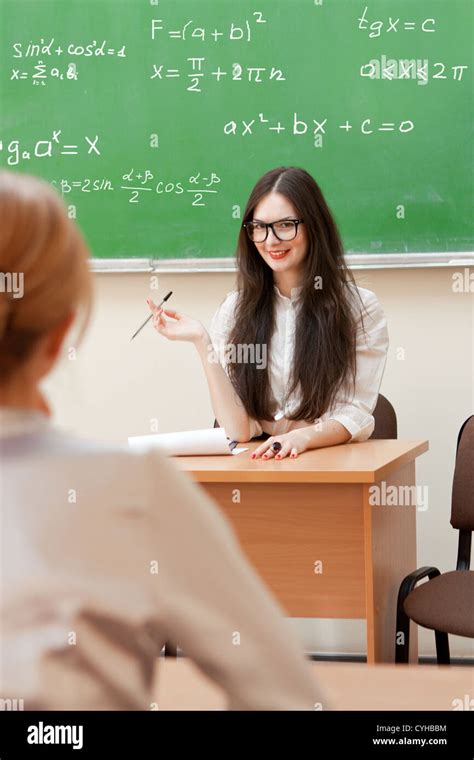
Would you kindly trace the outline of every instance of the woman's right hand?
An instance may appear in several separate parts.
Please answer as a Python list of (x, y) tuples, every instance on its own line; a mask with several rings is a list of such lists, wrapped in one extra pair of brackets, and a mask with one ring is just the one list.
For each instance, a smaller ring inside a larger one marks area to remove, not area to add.
[[(201, 322), (183, 313), (168, 309), (160, 308), (149, 298), (146, 302), (153, 314), (153, 324), (158, 333), (171, 340), (178, 340), (196, 342), (205, 336), (206, 331)], [(163, 315), (169, 316), (173, 320), (165, 320)]]

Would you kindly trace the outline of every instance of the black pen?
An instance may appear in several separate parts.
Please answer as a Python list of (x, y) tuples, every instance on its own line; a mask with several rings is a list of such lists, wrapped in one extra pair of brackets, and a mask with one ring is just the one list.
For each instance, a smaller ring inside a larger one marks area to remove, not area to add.
[[(131, 339), (132, 341), (136, 336), (143, 328), (149, 321), (153, 316), (153, 311), (150, 315), (134, 334)], [(158, 308), (160, 308), (165, 301), (167, 301), (172, 294), (171, 290), (163, 299), (159, 305)]]
[(232, 452), (237, 445), (238, 443), (238, 441), (231, 441), (230, 440), (229, 445), (231, 452)]

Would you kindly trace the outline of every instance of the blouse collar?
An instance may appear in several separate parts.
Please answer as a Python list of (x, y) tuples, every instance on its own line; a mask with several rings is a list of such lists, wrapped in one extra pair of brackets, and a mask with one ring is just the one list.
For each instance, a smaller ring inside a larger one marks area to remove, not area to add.
[(295, 287), (291, 289), (290, 294), (290, 299), (282, 294), (276, 285), (274, 285), (274, 290), (279, 297), (286, 300), (290, 300), (292, 301), (296, 299), (302, 291), (303, 290), (303, 286)]

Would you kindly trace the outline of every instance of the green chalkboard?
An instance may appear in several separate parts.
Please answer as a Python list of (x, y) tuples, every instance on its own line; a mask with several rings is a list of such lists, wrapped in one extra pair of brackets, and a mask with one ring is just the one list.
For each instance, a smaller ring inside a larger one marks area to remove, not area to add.
[(56, 184), (80, 223), (97, 259), (230, 259), (234, 254), (241, 213), (253, 184), (268, 169), (285, 164), (303, 166), (317, 179), (334, 213), (348, 254), (408, 254), (416, 252), (473, 252), (473, 4), (471, 0), (210, 0), (0, 0), (0, 164), (13, 170), (37, 174)]

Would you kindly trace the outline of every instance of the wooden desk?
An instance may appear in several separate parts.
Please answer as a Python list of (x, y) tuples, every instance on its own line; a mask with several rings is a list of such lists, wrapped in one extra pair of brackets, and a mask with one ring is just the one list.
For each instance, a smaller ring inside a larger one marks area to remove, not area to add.
[[(280, 602), (289, 617), (367, 619), (367, 662), (392, 662), (394, 658), (396, 599), (399, 585), (404, 576), (416, 568), (416, 509), (408, 499), (405, 506), (372, 506), (370, 486), (415, 486), (415, 458), (428, 450), (428, 441), (375, 440), (307, 451), (294, 460), (250, 460), (250, 454), (261, 442), (247, 443), (249, 451), (233, 456), (175, 457), (173, 461), (203, 487), (229, 518), (249, 559)], [(412, 627), (410, 659), (416, 662), (417, 654), (416, 626)]]
[[(465, 710), (466, 694), (470, 699), (473, 693), (474, 675), (472, 666), (396, 665), (375, 665), (336, 663), (309, 663), (310, 667), (328, 701), (329, 709), (342, 710), (443, 710), (452, 711), (456, 705), (463, 704)], [(159, 710), (226, 710), (226, 699), (222, 691), (198, 670), (188, 658), (161, 658), (157, 668), (154, 691)]]

